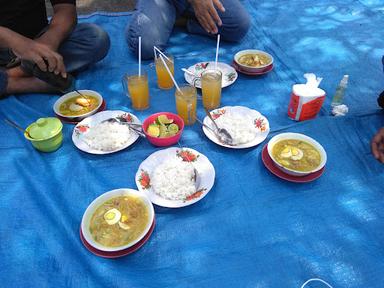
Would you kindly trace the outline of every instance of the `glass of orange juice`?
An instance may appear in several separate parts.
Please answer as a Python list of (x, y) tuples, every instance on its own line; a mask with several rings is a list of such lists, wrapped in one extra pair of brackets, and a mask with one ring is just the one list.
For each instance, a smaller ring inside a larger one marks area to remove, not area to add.
[(222, 81), (222, 75), (221, 71), (217, 70), (205, 70), (201, 75), (201, 84), (202, 94), (203, 106), (209, 110), (217, 108), (220, 106), (221, 99)]
[[(155, 64), (157, 77), (158, 87), (161, 89), (168, 89), (173, 88), (174, 84), (165, 66), (160, 57), (155, 58)], [(167, 58), (163, 57), (165, 63), (172, 74), (173, 77), (174, 75), (174, 59), (172, 55), (166, 54)]]
[(181, 91), (177, 90), (176, 91), (175, 93), (176, 105), (177, 114), (182, 118), (186, 126), (187, 125), (191, 125), (195, 123), (196, 119), (197, 96), (196, 88), (194, 86), (188, 85), (183, 85), (179, 87)]
[(149, 96), (148, 77), (146, 73), (144, 73), (139, 76), (138, 74), (134, 74), (130, 75), (129, 74), (125, 74), (122, 80), (123, 85), (125, 92), (130, 99), (132, 104), (132, 108), (136, 110), (144, 110), (149, 108)]

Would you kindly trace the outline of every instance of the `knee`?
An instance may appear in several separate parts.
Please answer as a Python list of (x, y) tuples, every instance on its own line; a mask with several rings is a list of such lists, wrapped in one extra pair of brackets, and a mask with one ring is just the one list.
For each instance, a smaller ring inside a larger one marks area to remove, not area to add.
[(156, 46), (160, 49), (164, 49), (166, 44), (163, 40), (158, 28), (151, 24), (151, 20), (144, 14), (140, 14), (135, 16), (127, 27), (125, 32), (125, 36), (127, 44), (130, 50), (137, 56), (138, 54), (138, 37), (141, 36), (141, 55), (142, 59), (146, 60), (151, 59), (154, 57), (153, 47)]
[(250, 16), (246, 10), (242, 9), (237, 11), (230, 22), (228, 23), (223, 23), (223, 30), (225, 30), (223, 34), (223, 39), (227, 41), (235, 42), (239, 42), (244, 38), (248, 31), (251, 25), (251, 20)]
[(87, 29), (87, 35), (93, 49), (93, 58), (94, 62), (97, 62), (103, 59), (107, 54), (110, 48), (110, 40), (109, 36), (105, 30), (104, 30), (100, 27), (98, 25), (89, 23), (86, 23), (82, 25), (85, 25), (84, 29)]

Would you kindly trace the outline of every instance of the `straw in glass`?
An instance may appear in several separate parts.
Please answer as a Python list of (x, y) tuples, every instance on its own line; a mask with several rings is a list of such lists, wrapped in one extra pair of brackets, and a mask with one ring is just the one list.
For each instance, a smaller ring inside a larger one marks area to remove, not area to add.
[(216, 55), (215, 58), (215, 70), (217, 70), (218, 56), (219, 49), (220, 39), (220, 34), (218, 34), (217, 39)]
[(175, 86), (180, 93), (183, 94), (181, 90), (175, 80), (173, 76), (168, 67), (168, 65), (166, 65), (165, 61), (162, 54), (159, 55), (159, 56), (161, 60), (163, 63), (163, 64), (167, 71)]
[(170, 58), (165, 55), (162, 51), (155, 46), (154, 45), (154, 49), (161, 55), (170, 62), (173, 62)]
[(140, 35), (138, 40), (139, 40), (138, 46), (139, 44), (138, 53), (139, 69), (138, 73), (140, 77), (141, 75), (141, 37)]

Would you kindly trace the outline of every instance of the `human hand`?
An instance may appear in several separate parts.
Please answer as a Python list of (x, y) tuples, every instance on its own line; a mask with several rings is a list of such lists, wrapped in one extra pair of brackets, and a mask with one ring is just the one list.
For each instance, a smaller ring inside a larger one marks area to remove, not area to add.
[(209, 33), (215, 34), (218, 33), (218, 29), (217, 25), (220, 26), (223, 24), (217, 12), (217, 9), (221, 11), (221, 12), (225, 12), (225, 8), (219, 0), (189, 0), (194, 10), (197, 19), (202, 27)]
[(47, 71), (56, 73), (56, 75), (61, 74), (62, 77), (66, 78), (67, 76), (65, 67), (62, 56), (53, 50), (53, 47), (50, 47), (44, 43), (41, 43), (37, 40), (32, 40), (28, 38), (24, 37), (20, 35), (15, 41), (12, 49), (15, 54), (18, 58), (32, 61), (37, 64), (40, 69), (45, 72)]
[(372, 152), (375, 158), (382, 163), (384, 163), (384, 127), (380, 129), (373, 138), (371, 142), (371, 146)]

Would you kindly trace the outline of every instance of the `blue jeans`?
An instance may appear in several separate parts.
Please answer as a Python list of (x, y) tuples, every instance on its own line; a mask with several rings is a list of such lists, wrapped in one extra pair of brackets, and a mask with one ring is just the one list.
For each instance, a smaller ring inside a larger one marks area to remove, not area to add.
[[(193, 10), (187, 0), (138, 0), (133, 18), (126, 29), (126, 40), (130, 49), (137, 55), (138, 43), (138, 37), (142, 36), (142, 59), (148, 59), (153, 58), (153, 46), (155, 45), (161, 49), (165, 48), (174, 26), (176, 18), (180, 16), (187, 16), (187, 28), (188, 32), (213, 37), (217, 36), (210, 34), (205, 31), (194, 16)], [(222, 26), (218, 28), (222, 40), (235, 42), (239, 42), (246, 34), (250, 25), (250, 17), (248, 13), (242, 5), (239, 0), (220, 0), (227, 11), (223, 12), (217, 11), (222, 21)]]
[[(58, 51), (63, 57), (66, 69), (69, 73), (82, 71), (91, 65), (103, 59), (107, 55), (110, 45), (110, 40), (107, 33), (97, 25), (88, 23), (79, 23), (65, 41), (60, 46)], [(7, 76), (4, 69), (1, 65), (4, 65), (10, 61), (14, 55), (8, 49), (0, 48), (0, 90), (0, 95), (4, 94), (7, 84)]]

